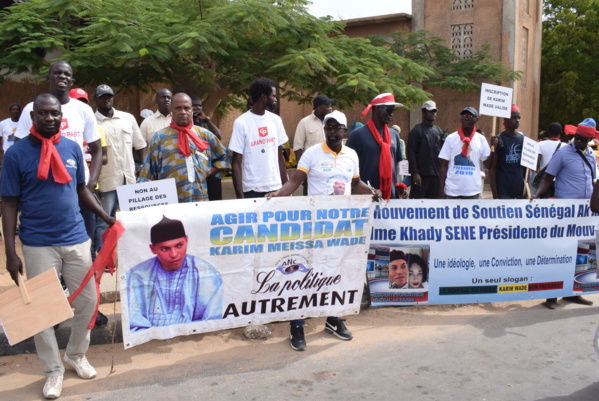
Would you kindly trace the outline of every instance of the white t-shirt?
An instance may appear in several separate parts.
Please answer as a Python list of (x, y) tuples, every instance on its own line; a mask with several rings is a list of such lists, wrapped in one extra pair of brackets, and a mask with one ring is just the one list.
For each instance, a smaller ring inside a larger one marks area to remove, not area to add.
[(559, 144), (565, 145), (567, 144), (561, 142), (557, 140), (545, 140), (539, 143), (539, 152), (540, 162), (539, 169), (545, 168), (549, 163)]
[(351, 183), (352, 179), (359, 176), (359, 162), (357, 154), (353, 149), (343, 146), (339, 154), (335, 154), (324, 141), (322, 144), (318, 144), (311, 147), (304, 152), (298, 164), (298, 170), (304, 171), (308, 176), (308, 195), (351, 195)]
[(490, 155), (490, 148), (485, 137), (480, 134), (475, 132), (471, 140), (469, 148), (468, 157), (464, 157), (461, 155), (463, 144), (458, 133), (454, 132), (447, 137), (439, 154), (439, 158), (449, 161), (448, 169), (445, 184), (445, 194), (449, 196), (471, 196), (482, 193), (481, 167), (483, 163)]
[[(84, 141), (88, 144), (100, 140), (101, 137), (93, 110), (90, 106), (80, 101), (71, 98), (67, 104), (61, 105), (62, 114), (63, 114), (61, 126), (61, 135), (78, 143), (87, 161), (91, 159), (84, 146)], [(33, 101), (25, 106), (19, 120), (17, 130), (15, 134), (16, 138), (24, 138), (29, 135), (32, 124), (30, 113), (33, 109)], [(89, 179), (89, 169), (86, 168), (86, 183)]]
[(255, 191), (260, 192), (267, 192), (278, 190), (282, 185), (279, 167), (279, 146), (284, 144), (288, 139), (281, 118), (275, 114), (267, 111), (261, 116), (248, 111), (235, 120), (231, 139), (229, 145), (229, 150), (243, 155), (242, 164), (242, 186), (243, 192)]
[(3, 150), (5, 153), (7, 149), (14, 144), (14, 139), (16, 131), (18, 125), (18, 121), (16, 122), (11, 119), (12, 118), (8, 118), (0, 122), (0, 133), (2, 137), (3, 141)]

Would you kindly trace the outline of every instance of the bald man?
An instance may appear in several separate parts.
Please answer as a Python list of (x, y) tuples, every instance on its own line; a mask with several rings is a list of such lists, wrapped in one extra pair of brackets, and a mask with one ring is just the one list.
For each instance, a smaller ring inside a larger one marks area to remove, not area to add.
[(207, 177), (223, 169), (230, 168), (230, 159), (226, 149), (217, 137), (208, 130), (194, 125), (193, 120), (193, 111), (191, 98), (186, 93), (179, 93), (173, 96), (171, 107), (172, 120), (169, 126), (155, 133), (148, 144), (147, 155), (138, 182), (150, 181), (171, 178), (175, 178), (179, 202), (196, 202), (209, 200), (206, 181)]

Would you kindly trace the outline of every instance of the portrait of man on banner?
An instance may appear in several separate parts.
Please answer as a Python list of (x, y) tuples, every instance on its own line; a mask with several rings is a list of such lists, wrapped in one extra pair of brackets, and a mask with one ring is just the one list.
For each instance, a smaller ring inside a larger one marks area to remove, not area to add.
[(389, 276), (389, 289), (422, 289), (426, 288), (428, 280), (428, 264), (425, 259), (419, 254), (422, 250), (417, 248), (413, 249), (408, 248), (400, 250), (393, 250), (390, 252), (388, 272)]
[(150, 236), (151, 242), (149, 247), (153, 257), (136, 265), (126, 273), (130, 331), (136, 332), (153, 327), (161, 327), (206, 320), (222, 319), (223, 283), (220, 274), (212, 264), (200, 258), (187, 254), (188, 238), (182, 221), (164, 217), (151, 228)]

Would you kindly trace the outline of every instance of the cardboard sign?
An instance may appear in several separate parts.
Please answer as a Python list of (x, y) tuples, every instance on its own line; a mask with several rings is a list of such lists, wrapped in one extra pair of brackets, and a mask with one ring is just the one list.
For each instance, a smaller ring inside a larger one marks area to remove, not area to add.
[(178, 202), (175, 180), (173, 177), (169, 179), (138, 183), (130, 185), (125, 185), (117, 187), (117, 194), (121, 211), (132, 211), (159, 205), (177, 204)]
[(30, 300), (26, 305), (19, 287), (14, 287), (0, 295), (0, 318), (7, 338), (10, 345), (14, 345), (44, 330), (62, 322), (72, 317), (73, 313), (62, 288), (55, 270), (53, 268), (23, 283)]
[(539, 154), (539, 143), (525, 136), (524, 140), (521, 159), (521, 165), (534, 171), (536, 171), (537, 167), (537, 162)]
[(505, 87), (482, 83), (479, 112), (481, 114), (498, 117), (510, 118), (511, 114), (511, 109), (513, 90), (514, 89)]

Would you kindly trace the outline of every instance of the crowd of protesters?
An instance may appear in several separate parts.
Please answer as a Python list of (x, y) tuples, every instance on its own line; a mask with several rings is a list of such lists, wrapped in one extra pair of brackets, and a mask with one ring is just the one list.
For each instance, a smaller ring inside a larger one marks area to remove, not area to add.
[[(119, 209), (116, 187), (137, 182), (174, 178), (179, 202), (198, 202), (222, 199), (221, 178), (231, 170), (236, 198), (285, 197), (304, 185), (304, 195), (374, 194), (375, 199), (482, 199), (486, 171), (493, 199), (531, 199), (553, 197), (560, 199), (591, 199), (598, 161), (589, 145), (597, 135), (595, 121), (589, 117), (576, 126), (551, 124), (546, 139), (541, 142), (538, 169), (531, 178), (521, 163), (525, 134), (519, 131), (521, 115), (517, 105), (511, 108), (510, 117), (503, 119), (504, 131), (489, 138), (476, 126), (480, 116), (473, 106), (462, 108), (456, 130), (449, 134), (435, 124), (438, 111), (435, 101), (429, 100), (422, 105), (422, 122), (410, 129), (406, 145), (400, 138), (400, 126), (389, 126), (396, 110), (404, 106), (387, 92), (373, 98), (361, 114), (368, 122), (348, 124), (346, 115), (334, 109), (334, 100), (322, 93), (313, 98), (313, 112), (299, 122), (292, 145), (298, 164), (295, 174), (289, 179), (283, 146), (289, 141), (281, 118), (277, 114), (277, 83), (265, 78), (256, 79), (249, 88), (248, 110), (235, 120), (230, 141), (225, 147), (220, 130), (203, 110), (201, 98), (195, 94), (173, 93), (165, 87), (156, 93), (156, 113), (144, 109), (145, 121), (139, 126), (133, 115), (114, 109), (115, 91), (104, 83), (94, 90), (95, 113), (84, 90), (73, 87), (73, 70), (66, 61), (56, 61), (48, 73), (49, 91), (22, 108), (14, 102), (9, 107), (10, 117), (0, 123), (0, 157), (4, 157), (0, 189), (8, 270), (15, 283), (25, 267), (15, 252), (15, 235), (22, 241), (26, 269), (30, 278), (54, 266), (71, 292), (78, 288), (94, 257), (102, 247), (102, 233), (115, 222), (115, 213)], [(97, 373), (85, 357), (90, 337), (87, 326), (96, 301), (93, 287), (78, 296), (72, 334), (63, 359), (60, 355), (53, 328), (36, 335), (35, 342), (47, 379), (42, 392), (47, 399), (61, 396), (64, 365), (74, 369), (81, 378), (92, 379)], [(344, 340), (352, 340), (352, 334), (339, 317), (328, 317), (324, 331)], [(299, 352), (306, 349), (302, 320), (293, 320), (290, 327), (290, 346)], [(409, 175), (400, 176), (398, 163), (408, 161)], [(570, 301), (591, 306), (591, 301), (578, 296), (566, 298)], [(554, 310), (557, 299), (548, 299), (543, 305)], [(599, 193), (590, 205), (599, 209)]]

